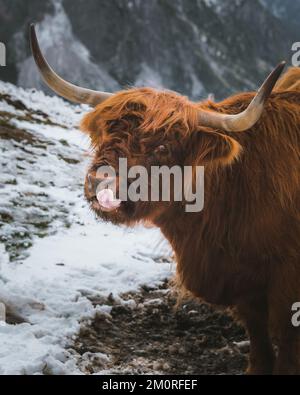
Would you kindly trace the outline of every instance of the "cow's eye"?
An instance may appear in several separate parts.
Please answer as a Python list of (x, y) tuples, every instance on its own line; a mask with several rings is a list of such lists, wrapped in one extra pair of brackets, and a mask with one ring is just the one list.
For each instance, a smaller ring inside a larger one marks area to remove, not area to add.
[(168, 153), (168, 149), (165, 145), (161, 145), (157, 147), (154, 152), (158, 154), (166, 154)]

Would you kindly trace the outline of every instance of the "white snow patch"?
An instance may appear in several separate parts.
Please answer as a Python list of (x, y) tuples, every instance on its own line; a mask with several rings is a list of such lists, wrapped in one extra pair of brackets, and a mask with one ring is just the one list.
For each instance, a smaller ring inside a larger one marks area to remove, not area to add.
[[(155, 238), (159, 241), (161, 236), (158, 231), (141, 228), (129, 231), (109, 225), (99, 224), (90, 218), (83, 226), (75, 226), (68, 231), (37, 241), (33, 247), (30, 256), (22, 265), (9, 263), (6, 258), (2, 264), (0, 286), (0, 299), (28, 320), (29, 323), (14, 326), (10, 325), (0, 326), (0, 365), (2, 374), (36, 374), (45, 371), (55, 374), (67, 374), (80, 373), (72, 354), (65, 350), (67, 346), (71, 346), (72, 336), (77, 333), (80, 327), (80, 321), (92, 318), (97, 310), (87, 297), (107, 296), (111, 293), (117, 295), (124, 292), (138, 290), (141, 284), (154, 286), (170, 276), (172, 269), (170, 264), (157, 263), (150, 258)], [(145, 257), (145, 251), (149, 258)]]

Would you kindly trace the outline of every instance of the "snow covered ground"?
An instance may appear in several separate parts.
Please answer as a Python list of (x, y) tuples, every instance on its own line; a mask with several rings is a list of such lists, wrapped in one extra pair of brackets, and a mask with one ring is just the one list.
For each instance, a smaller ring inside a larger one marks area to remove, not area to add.
[[(94, 306), (90, 300), (101, 296), (106, 297), (112, 293), (116, 299), (123, 293), (136, 290), (142, 285), (158, 285), (171, 276), (173, 269), (170, 259), (169, 247), (157, 230), (139, 227), (135, 229), (118, 228), (95, 220), (83, 198), (83, 183), (85, 170), (88, 160), (89, 140), (75, 128), (87, 107), (72, 107), (60, 99), (47, 97), (42, 92), (26, 91), (0, 81), (0, 302), (5, 304), (9, 312), (22, 318), (24, 322), (17, 324), (0, 323), (0, 374), (81, 374), (77, 353), (72, 351), (72, 342), (79, 330), (81, 323), (91, 320), (98, 310), (109, 312), (110, 306)], [(126, 300), (126, 304), (135, 302)]]

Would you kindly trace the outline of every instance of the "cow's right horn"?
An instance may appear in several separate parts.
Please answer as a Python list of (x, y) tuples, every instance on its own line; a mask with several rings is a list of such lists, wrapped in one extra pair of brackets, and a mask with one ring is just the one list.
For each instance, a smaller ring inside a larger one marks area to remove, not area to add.
[(265, 81), (249, 105), (248, 108), (241, 113), (232, 115), (233, 114), (226, 114), (210, 111), (199, 110), (199, 124), (202, 126), (206, 126), (223, 130), (230, 132), (241, 132), (249, 129), (254, 126), (261, 116), (265, 106), (266, 102), (270, 95), (276, 83), (285, 67), (286, 62), (281, 62), (272, 72)]

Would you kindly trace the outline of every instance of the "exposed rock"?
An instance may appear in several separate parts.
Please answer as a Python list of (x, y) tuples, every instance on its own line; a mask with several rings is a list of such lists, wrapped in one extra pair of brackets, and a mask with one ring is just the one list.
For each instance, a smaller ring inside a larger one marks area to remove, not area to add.
[(141, 85), (162, 86), (179, 91), (194, 98), (204, 97), (213, 91), (218, 99), (233, 92), (246, 89), (255, 89), (265, 77), (269, 70), (283, 59), (291, 60), (291, 45), (296, 39), (298, 24), (299, 4), (291, 0), (287, 1), (253, 0), (146, 0), (109, 0), (50, 0), (25, 2), (21, 0), (2, 0), (0, 4), (0, 36), (8, 46), (8, 64), (2, 78), (14, 82), (19, 81), (24, 87), (43, 87), (30, 56), (27, 33), (27, 22), (39, 22), (38, 31), (42, 46), (50, 62), (61, 75), (73, 82), (95, 88), (113, 90), (130, 85)]

